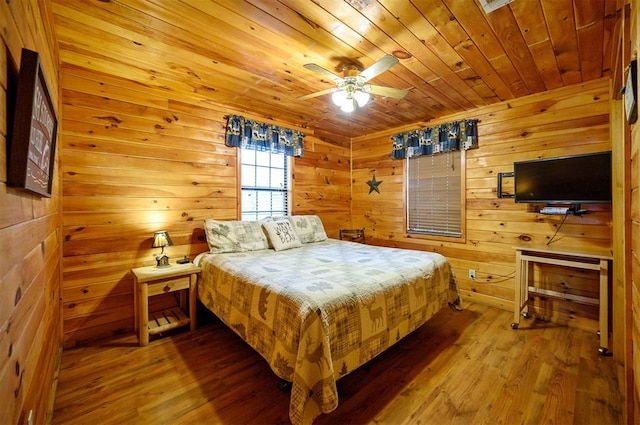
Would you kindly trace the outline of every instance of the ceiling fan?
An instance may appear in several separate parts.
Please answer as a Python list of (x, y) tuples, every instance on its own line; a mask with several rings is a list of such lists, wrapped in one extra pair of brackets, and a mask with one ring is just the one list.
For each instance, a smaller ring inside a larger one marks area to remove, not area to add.
[(348, 65), (343, 69), (344, 77), (341, 77), (330, 71), (316, 64), (311, 63), (304, 65), (305, 68), (325, 76), (329, 78), (336, 83), (336, 87), (323, 90), (299, 97), (298, 100), (305, 100), (327, 94), (332, 94), (332, 101), (345, 112), (352, 112), (358, 107), (364, 107), (369, 100), (371, 94), (376, 95), (401, 99), (407, 94), (407, 90), (393, 88), (368, 84), (364, 84), (369, 80), (386, 71), (399, 62), (397, 58), (391, 55), (385, 55), (379, 60), (367, 68), (361, 71), (355, 65)]

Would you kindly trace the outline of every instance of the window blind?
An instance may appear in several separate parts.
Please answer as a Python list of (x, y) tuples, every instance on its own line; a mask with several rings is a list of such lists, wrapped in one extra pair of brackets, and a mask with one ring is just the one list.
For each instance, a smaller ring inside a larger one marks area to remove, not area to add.
[(451, 151), (442, 154), (421, 156), (413, 158), (407, 160), (407, 222), (408, 232), (428, 235), (462, 238), (462, 175), (461, 151)]
[(275, 153), (267, 151), (259, 151), (248, 149), (241, 149), (241, 207), (243, 220), (258, 220), (270, 216), (283, 216), (288, 214), (289, 171), (288, 160), (284, 153)]

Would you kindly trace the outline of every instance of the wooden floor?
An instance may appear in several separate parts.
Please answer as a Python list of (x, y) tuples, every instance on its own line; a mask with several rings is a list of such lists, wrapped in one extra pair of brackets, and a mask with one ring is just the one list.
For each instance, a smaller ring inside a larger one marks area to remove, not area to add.
[[(339, 382), (340, 400), (337, 410), (316, 419), (316, 424), (621, 424), (623, 402), (618, 390), (618, 377), (623, 375), (611, 357), (598, 357), (598, 336), (583, 331), (525, 319), (518, 330), (511, 330), (512, 313), (476, 304), (467, 304), (463, 312), (443, 311), (418, 330), (381, 355)], [(136, 336), (130, 335), (92, 346), (72, 349), (63, 354), (53, 418), (53, 424), (288, 424), (288, 395), (277, 389), (276, 378), (264, 360), (227, 328), (210, 317), (197, 331), (172, 334), (156, 340), (146, 347), (138, 347)]]

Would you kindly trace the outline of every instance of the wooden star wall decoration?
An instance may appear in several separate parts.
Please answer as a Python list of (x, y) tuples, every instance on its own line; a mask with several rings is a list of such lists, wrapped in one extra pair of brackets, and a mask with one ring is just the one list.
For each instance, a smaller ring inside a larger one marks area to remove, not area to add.
[(383, 182), (381, 181), (377, 181), (375, 175), (376, 174), (374, 174), (371, 180), (366, 182), (369, 187), (370, 187), (369, 192), (370, 195), (373, 191), (380, 193), (379, 189), (379, 185)]

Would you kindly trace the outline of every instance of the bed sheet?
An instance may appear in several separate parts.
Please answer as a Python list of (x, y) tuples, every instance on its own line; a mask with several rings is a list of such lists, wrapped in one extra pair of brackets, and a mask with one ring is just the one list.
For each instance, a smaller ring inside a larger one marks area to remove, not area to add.
[(207, 307), (266, 359), (276, 375), (292, 383), (290, 418), (294, 425), (311, 423), (318, 415), (334, 410), (338, 404), (336, 381), (371, 359), (423, 324), (449, 302), (453, 302), (459, 296), (446, 257), (436, 253), (374, 246), (329, 239), (323, 242), (305, 244), (301, 247), (279, 252), (269, 249), (257, 251), (204, 255), (199, 262), (203, 272), (197, 286), (199, 298)]

